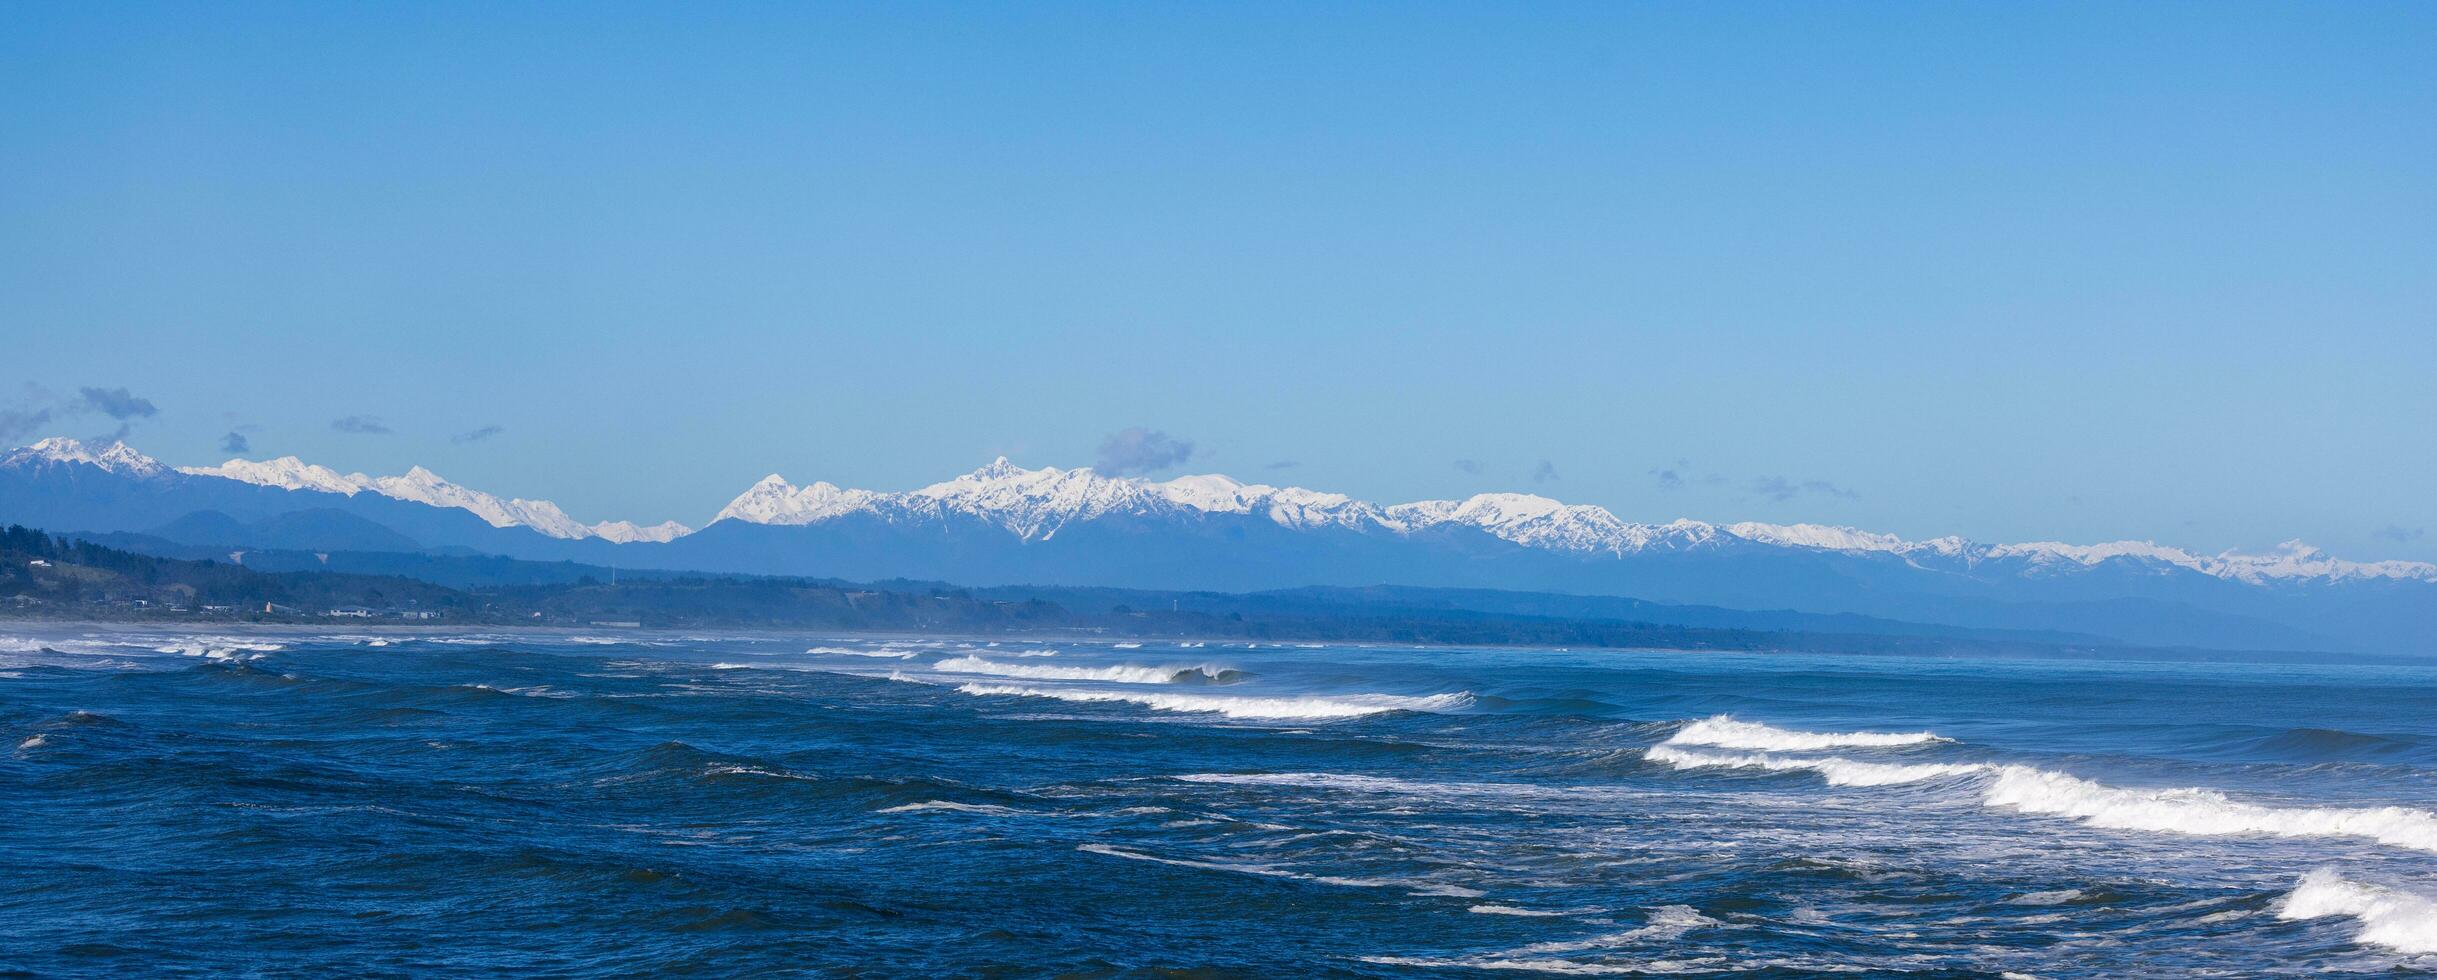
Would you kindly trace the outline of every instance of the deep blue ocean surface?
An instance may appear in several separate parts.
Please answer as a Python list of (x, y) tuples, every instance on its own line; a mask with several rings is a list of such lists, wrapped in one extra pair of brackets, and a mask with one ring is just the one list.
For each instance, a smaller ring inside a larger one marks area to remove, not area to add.
[(2424, 973), (2437, 959), (2437, 669), (1391, 648), (1033, 642), (751, 634), (267, 631), (212, 634), (20, 624), (0, 632), (0, 970), (43, 975), (951, 974), (1508, 976), (1514, 971), (1577, 975), (2027, 977)]

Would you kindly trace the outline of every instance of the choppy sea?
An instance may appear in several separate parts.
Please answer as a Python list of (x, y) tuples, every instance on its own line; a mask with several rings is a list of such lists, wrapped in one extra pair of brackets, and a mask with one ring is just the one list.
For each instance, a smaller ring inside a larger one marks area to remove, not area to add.
[(2437, 666), (2215, 664), (830, 636), (759, 633), (258, 630), (216, 633), (21, 624), (0, 627), (0, 972), (39, 975), (1013, 975), (1921, 977), (2384, 976), (2437, 972)]

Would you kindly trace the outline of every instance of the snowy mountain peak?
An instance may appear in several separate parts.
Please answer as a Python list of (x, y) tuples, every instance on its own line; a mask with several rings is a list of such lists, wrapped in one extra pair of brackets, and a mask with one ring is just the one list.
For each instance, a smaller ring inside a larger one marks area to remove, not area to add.
[(76, 439), (61, 437), (49, 437), (0, 457), (0, 466), (16, 467), (29, 465), (71, 463), (95, 466), (114, 473), (135, 476), (151, 476), (165, 471), (166, 467), (158, 461), (134, 450), (123, 442), (115, 441), (109, 446), (97, 451)]
[(852, 511), (874, 495), (867, 491), (848, 491), (826, 482), (817, 482), (799, 489), (774, 472), (733, 500), (714, 517), (714, 522), (731, 519), (749, 523), (783, 525), (812, 523)]
[(1028, 471), (1012, 464), (1008, 457), (1001, 455), (991, 463), (968, 475), (978, 481), (994, 481), (1027, 474), (1036, 471)]
[(649, 526), (640, 526), (628, 521), (610, 521), (591, 525), (589, 529), (594, 535), (614, 543), (631, 543), (641, 541), (664, 543), (692, 533), (693, 529), (672, 520)]
[(179, 471), (190, 475), (220, 477), (244, 482), (293, 490), (311, 490), (352, 496), (368, 488), (371, 479), (361, 474), (341, 474), (330, 468), (307, 463), (293, 455), (260, 462), (234, 458), (214, 467), (180, 467)]

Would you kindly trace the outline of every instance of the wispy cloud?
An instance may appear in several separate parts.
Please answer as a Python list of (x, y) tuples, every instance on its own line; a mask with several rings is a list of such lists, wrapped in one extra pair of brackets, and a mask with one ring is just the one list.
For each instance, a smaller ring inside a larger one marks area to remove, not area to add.
[(1690, 469), (1690, 459), (1679, 458), (1670, 465), (1652, 469), (1647, 471), (1662, 491), (1680, 490), (1688, 483), (1685, 475)]
[(1274, 461), (1265, 465), (1262, 469), (1273, 471), (1292, 469), (1301, 466), (1300, 461), (1290, 459)]
[(220, 451), (238, 455), (249, 454), (252, 450), (249, 437), (243, 432), (233, 430), (226, 433), (220, 441)]
[(504, 427), (496, 424), (489, 424), (451, 437), (451, 442), (457, 444), (463, 444), (483, 441), (505, 432)]
[(2398, 524), (2389, 524), (2372, 533), (2376, 537), (2398, 543), (2410, 543), (2421, 539), (2426, 536), (2426, 529), (2421, 527), (2408, 527)]
[(159, 414), (159, 406), (124, 387), (80, 387), (75, 397), (63, 397), (39, 385), (28, 383), (19, 398), (0, 406), (0, 438), (12, 441), (37, 432), (56, 423), (97, 415), (119, 423), (110, 432), (88, 436), (87, 440), (105, 443), (122, 439), (130, 433), (136, 421), (153, 418)]
[(123, 422), (138, 418), (150, 418), (158, 414), (158, 408), (149, 400), (135, 395), (126, 387), (110, 388), (84, 387), (79, 390), (77, 406), (80, 411), (98, 413)]
[(55, 414), (50, 407), (30, 406), (14, 406), (0, 409), (0, 439), (12, 442), (37, 431), (50, 423)]
[(1121, 430), (1106, 437), (1100, 447), (1096, 469), (1105, 475), (1120, 476), (1152, 473), (1178, 466), (1192, 458), (1196, 448), (1191, 441), (1174, 438), (1163, 432), (1137, 426)]
[(1471, 459), (1458, 459), (1451, 462), (1454, 468), (1467, 474), (1478, 475), (1485, 471), (1485, 467), (1481, 462)]
[(334, 420), (331, 424), (334, 430), (344, 433), (359, 434), (389, 434), (393, 431), (377, 417), (365, 415), (351, 415)]
[(1797, 482), (1781, 476), (1764, 476), (1752, 479), (1749, 489), (1754, 493), (1774, 501), (1783, 502), (1805, 494), (1854, 499), (1859, 495), (1852, 491), (1823, 480), (1806, 480)]
[(1532, 474), (1532, 481), (1536, 484), (1543, 484), (1559, 480), (1559, 475), (1551, 460), (1542, 459), (1538, 464)]

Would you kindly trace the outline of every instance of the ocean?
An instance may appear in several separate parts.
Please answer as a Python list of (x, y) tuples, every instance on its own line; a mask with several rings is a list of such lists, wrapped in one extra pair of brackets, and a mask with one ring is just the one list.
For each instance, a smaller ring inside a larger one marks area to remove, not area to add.
[(2437, 665), (2116, 662), (735, 633), (274, 629), (214, 632), (20, 623), (0, 626), (0, 972), (46, 976), (932, 975), (1945, 977), (2380, 976), (2437, 972)]

